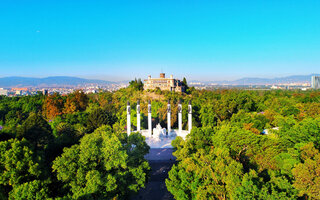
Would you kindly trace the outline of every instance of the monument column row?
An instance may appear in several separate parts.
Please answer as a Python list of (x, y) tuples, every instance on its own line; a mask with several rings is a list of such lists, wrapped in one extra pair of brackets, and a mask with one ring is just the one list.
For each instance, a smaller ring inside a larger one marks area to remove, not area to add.
[[(178, 126), (179, 134), (183, 133), (182, 132), (182, 107), (181, 100), (179, 100), (178, 107)], [(131, 112), (130, 103), (128, 100), (127, 105), (127, 134), (130, 135), (131, 131)], [(149, 99), (148, 104), (148, 132), (151, 137), (152, 134), (152, 125), (151, 106), (151, 102)], [(171, 107), (170, 100), (168, 100), (167, 109), (167, 128), (169, 134), (171, 131)], [(192, 110), (191, 101), (189, 101), (188, 108), (188, 130), (189, 134), (192, 128)], [(141, 131), (140, 112), (140, 100), (138, 100), (137, 103), (137, 132)]]

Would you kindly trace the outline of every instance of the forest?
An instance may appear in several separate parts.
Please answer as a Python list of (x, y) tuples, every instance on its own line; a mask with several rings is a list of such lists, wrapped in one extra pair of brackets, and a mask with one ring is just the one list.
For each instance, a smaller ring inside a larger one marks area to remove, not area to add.
[[(46, 96), (40, 93), (34, 96), (16, 97), (0, 96), (0, 199), (127, 199), (145, 186), (149, 176), (150, 167), (144, 156), (150, 151), (145, 139), (140, 133), (126, 134), (126, 102), (131, 101), (132, 126), (136, 125), (136, 102), (140, 99), (142, 127), (147, 128), (147, 102), (151, 99), (153, 124), (166, 125), (166, 104), (169, 99), (173, 106), (181, 99), (183, 103), (183, 127), (187, 128), (187, 104), (191, 99), (193, 110), (193, 128), (186, 140), (178, 137), (172, 143), (177, 161), (170, 171), (166, 184), (168, 191), (177, 199), (320, 199), (320, 91), (280, 90), (261, 91), (232, 89), (226, 90), (197, 90), (189, 87), (186, 94), (157, 90), (144, 92), (139, 81), (131, 81), (129, 87), (113, 92), (100, 92), (96, 94), (85, 94), (80, 90), (63, 97), (57, 93)], [(177, 105), (172, 107), (172, 127), (177, 128)]]

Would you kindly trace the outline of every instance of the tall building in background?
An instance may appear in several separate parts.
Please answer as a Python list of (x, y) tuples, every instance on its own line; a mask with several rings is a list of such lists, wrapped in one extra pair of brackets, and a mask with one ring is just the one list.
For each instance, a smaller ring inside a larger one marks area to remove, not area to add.
[(150, 89), (153, 90), (157, 88), (159, 88), (162, 90), (174, 91), (179, 92), (185, 92), (185, 88), (180, 80), (176, 79), (173, 78), (173, 75), (170, 76), (170, 78), (165, 78), (165, 73), (160, 73), (160, 78), (151, 78), (150, 74), (148, 77), (149, 78), (143, 81), (145, 81), (144, 86), (144, 90)]
[(48, 90), (47, 89), (43, 89), (42, 92), (43, 95), (47, 96), (48, 94)]
[(4, 95), (7, 96), (8, 94), (8, 90), (1, 88), (0, 89), (0, 95)]
[(311, 87), (314, 89), (320, 89), (320, 76), (312, 76), (311, 81)]

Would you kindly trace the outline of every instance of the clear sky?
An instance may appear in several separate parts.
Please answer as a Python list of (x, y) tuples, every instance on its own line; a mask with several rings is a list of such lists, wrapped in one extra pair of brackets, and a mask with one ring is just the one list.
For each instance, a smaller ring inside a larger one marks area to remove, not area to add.
[(2, 1), (0, 8), (0, 77), (13, 76), (39, 77), (63, 75), (110, 80), (125, 80), (137, 77), (146, 78), (148, 74), (156, 77), (162, 71), (179, 78), (186, 76), (188, 80), (232, 80), (244, 77), (276, 77), (290, 75), (299, 75), (315, 73), (320, 73), (320, 0), (262, 0), (239, 1), (215, 0), (206, 1), (196, 0), (191, 1), (165, 0), (126, 1), (120, 0), (111, 1), (77, 0), (73, 1), (63, 0), (20, 0), (18, 1)]

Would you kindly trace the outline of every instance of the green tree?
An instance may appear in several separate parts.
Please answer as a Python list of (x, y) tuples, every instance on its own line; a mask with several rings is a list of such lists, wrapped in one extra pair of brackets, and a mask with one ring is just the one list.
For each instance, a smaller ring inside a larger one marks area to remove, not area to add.
[(169, 177), (166, 181), (167, 189), (173, 194), (176, 199), (233, 199), (233, 192), (240, 184), (242, 173), (242, 165), (230, 157), (228, 150), (224, 148), (215, 148), (217, 149), (212, 149), (207, 153), (202, 149), (200, 149), (190, 157), (181, 161), (178, 165), (173, 166), (169, 173)]
[(134, 90), (138, 90), (142, 91), (143, 89), (143, 84), (140, 78), (138, 79), (136, 79), (129, 82), (129, 88), (133, 88)]
[(313, 143), (309, 143), (302, 147), (301, 148), (302, 152), (301, 153), (301, 158), (303, 162), (296, 165), (294, 169), (292, 171), (295, 178), (295, 180), (293, 186), (297, 189), (299, 190), (299, 196), (307, 195), (309, 197), (315, 199), (320, 199), (320, 155), (319, 150), (315, 149)]
[(283, 119), (285, 120), (284, 124), (280, 129), (279, 133), (278, 133), (282, 140), (284, 144), (288, 146), (288, 147), (292, 147), (299, 143), (304, 143), (313, 142), (316, 148), (320, 150), (320, 118), (306, 118), (300, 122), (295, 120), (290, 123), (289, 119)]
[(65, 122), (60, 122), (56, 127), (55, 142), (61, 149), (61, 150), (65, 147), (69, 147), (75, 144), (79, 141), (81, 135), (77, 135), (77, 132), (73, 126)]
[[(135, 135), (131, 136), (127, 139), (120, 135), (113, 133), (108, 127), (103, 126), (91, 134), (86, 135), (80, 140), (80, 144), (64, 149), (64, 153), (53, 162), (53, 169), (57, 174), (58, 179), (65, 183), (69, 188), (73, 199), (101, 199), (124, 198), (133, 192), (137, 192), (140, 188), (144, 186), (147, 176), (146, 172), (149, 168), (147, 161), (142, 158), (146, 151), (140, 148), (146, 145), (142, 138)], [(132, 160), (132, 157), (138, 153), (142, 153), (139, 156)], [(125, 145), (121, 143), (121, 140), (125, 141)], [(130, 143), (130, 148), (125, 146)], [(130, 140), (136, 141), (133, 144)]]
[(19, 139), (24, 138), (30, 142), (35, 148), (36, 149), (45, 149), (49, 144), (53, 142), (53, 139), (52, 130), (50, 126), (44, 118), (42, 118), (39, 114), (31, 113), (29, 117), (25, 120), (21, 127), (18, 129), (17, 136)]
[(15, 139), (11, 139), (7, 141), (0, 142), (0, 184), (5, 190), (7, 194), (11, 189), (24, 183), (38, 179), (42, 175), (41, 168), (39, 158), (36, 157), (33, 152), (28, 146), (26, 140), (20, 141)]
[(262, 177), (254, 170), (250, 170), (250, 172), (245, 174), (242, 179), (241, 186), (236, 189), (235, 194), (235, 199), (249, 199), (253, 200), (257, 199), (261, 200), (268, 199), (272, 200), (285, 199), (289, 200), (298, 198), (297, 194), (297, 190), (293, 187), (289, 180), (284, 176), (276, 176), (273, 172), (271, 175), (269, 180), (267, 180)]
[(103, 125), (108, 125), (112, 126), (114, 124), (115, 120), (113, 114), (106, 111), (100, 108), (94, 110), (89, 114), (87, 122), (87, 126), (90, 132), (91, 132)]
[(39, 180), (35, 180), (33, 181), (24, 183), (13, 188), (13, 189), (9, 194), (9, 200), (38, 200), (49, 199), (49, 195), (48, 197), (49, 191), (48, 186), (43, 182)]

